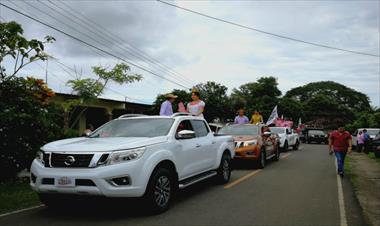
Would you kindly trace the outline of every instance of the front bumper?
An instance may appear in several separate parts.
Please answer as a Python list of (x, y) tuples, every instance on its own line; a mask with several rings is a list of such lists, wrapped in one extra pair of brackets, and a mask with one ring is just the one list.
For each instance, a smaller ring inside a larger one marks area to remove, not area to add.
[[(142, 175), (143, 169), (142, 164), (138, 160), (129, 162), (112, 165), (93, 168), (50, 168), (46, 167), (36, 160), (34, 160), (31, 167), (31, 177), (32, 179), (30, 183), (32, 189), (39, 193), (54, 193), (86, 195), (91, 195), (111, 197), (140, 197), (144, 195), (147, 182)], [(67, 187), (61, 186), (56, 186), (56, 180), (64, 177), (69, 178), (75, 181), (91, 181), (94, 183), (89, 183)], [(113, 178), (118, 178), (121, 177), (129, 177), (129, 185), (116, 185), (109, 181)], [(48, 178), (49, 184), (46, 183)]]
[(256, 146), (249, 146), (238, 148), (235, 151), (235, 155), (234, 159), (255, 160), (257, 160), (259, 157), (260, 151), (259, 153), (260, 147), (259, 149), (258, 145), (254, 145)]

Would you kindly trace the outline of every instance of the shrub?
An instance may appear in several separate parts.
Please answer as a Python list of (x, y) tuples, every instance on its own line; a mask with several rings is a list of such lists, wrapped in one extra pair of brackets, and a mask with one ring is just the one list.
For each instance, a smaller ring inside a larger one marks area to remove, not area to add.
[(49, 98), (55, 94), (46, 86), (42, 80), (31, 78), (26, 79), (14, 77), (15, 78), (3, 80), (0, 84), (0, 182), (12, 179), (22, 170), (29, 167), (34, 158), (37, 151), (43, 144), (52, 140), (60, 138), (64, 135), (62, 133), (63, 111), (59, 106), (49, 103)]

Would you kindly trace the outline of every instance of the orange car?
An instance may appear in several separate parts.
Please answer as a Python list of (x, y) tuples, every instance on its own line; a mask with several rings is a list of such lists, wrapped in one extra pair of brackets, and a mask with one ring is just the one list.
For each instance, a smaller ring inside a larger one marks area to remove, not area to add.
[(278, 135), (270, 132), (268, 128), (264, 125), (241, 124), (239, 125), (235, 124), (226, 126), (219, 130), (218, 134), (232, 135), (234, 137), (235, 145), (235, 153), (236, 151), (235, 159), (245, 160), (249, 160), (255, 162), (259, 168), (264, 168), (267, 160), (272, 159), (272, 158), (278, 162), (280, 153), (278, 144), (279, 142)]

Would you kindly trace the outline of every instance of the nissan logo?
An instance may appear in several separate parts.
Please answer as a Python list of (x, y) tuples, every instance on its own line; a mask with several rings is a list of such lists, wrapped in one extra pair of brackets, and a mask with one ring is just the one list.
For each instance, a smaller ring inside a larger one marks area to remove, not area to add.
[(64, 163), (66, 166), (70, 166), (76, 161), (74, 157), (75, 156), (70, 156), (72, 155), (68, 156), (65, 158)]

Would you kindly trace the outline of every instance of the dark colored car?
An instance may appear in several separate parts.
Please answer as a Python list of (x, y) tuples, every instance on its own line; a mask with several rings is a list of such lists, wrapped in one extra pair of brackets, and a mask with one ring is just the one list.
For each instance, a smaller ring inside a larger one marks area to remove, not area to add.
[(370, 152), (373, 151), (376, 157), (379, 158), (380, 158), (380, 148), (379, 150), (380, 144), (380, 132), (370, 143), (368, 147)]
[(328, 135), (322, 130), (308, 130), (305, 138), (307, 143), (309, 143), (309, 144), (314, 142), (315, 143), (319, 143), (319, 144), (323, 143), (328, 144)]

